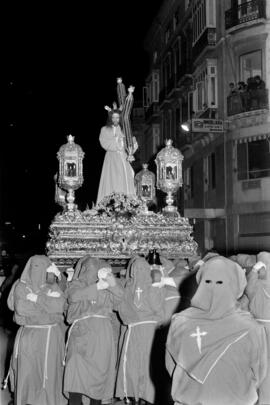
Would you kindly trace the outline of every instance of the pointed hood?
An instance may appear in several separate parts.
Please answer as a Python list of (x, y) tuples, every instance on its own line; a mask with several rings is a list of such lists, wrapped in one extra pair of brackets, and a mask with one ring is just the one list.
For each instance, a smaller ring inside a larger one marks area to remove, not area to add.
[(87, 286), (95, 283), (98, 279), (98, 270), (104, 267), (106, 268), (110, 268), (110, 265), (108, 264), (104, 261), (94, 257), (89, 256), (91, 255), (87, 255), (79, 259), (79, 260), (76, 265), (72, 282), (73, 283), (76, 281), (80, 281), (84, 282)]
[(236, 263), (222, 256), (216, 256), (211, 258), (199, 268), (197, 275), (198, 288), (191, 302), (191, 307), (177, 314), (173, 317), (167, 341), (167, 348), (178, 365), (185, 370), (188, 375), (201, 384), (204, 384), (210, 374), (214, 372), (216, 366), (222, 361), (226, 361), (226, 355), (236, 343), (245, 338), (250, 329), (254, 327), (254, 322), (249, 313), (240, 311), (236, 306), (237, 300), (242, 294), (246, 285), (245, 271)]
[(133, 270), (132, 269), (133, 263), (139, 258), (141, 257), (138, 255), (134, 255), (136, 256), (131, 257), (131, 259), (129, 260), (126, 272), (125, 278), (127, 282), (130, 282), (130, 279), (134, 277), (131, 275)]
[(44, 255), (33, 255), (28, 261), (20, 277), (20, 281), (26, 283), (34, 292), (39, 290), (46, 282), (46, 270), (52, 263), (48, 257)]
[(222, 256), (217, 256), (210, 259), (203, 265), (201, 267), (197, 273), (196, 278), (199, 285), (197, 290), (191, 302), (192, 307), (194, 307), (202, 311), (201, 316), (206, 319), (218, 319), (224, 317), (235, 309), (237, 299), (242, 295), (247, 283), (246, 280), (245, 271), (236, 263)]
[(152, 282), (150, 271), (150, 266), (146, 260), (145, 258), (140, 257), (136, 257), (133, 262), (130, 268), (130, 272), (129, 276), (130, 282), (134, 285), (138, 284), (145, 285), (150, 285)]
[(133, 299), (133, 303), (139, 308), (142, 305), (143, 299), (148, 287), (152, 284), (152, 281), (150, 271), (150, 266), (145, 258), (139, 257), (134, 258), (130, 267), (129, 275), (129, 279), (127, 282), (127, 286), (129, 286)]
[(255, 276), (253, 272), (253, 276), (257, 277), (256, 282), (250, 290), (252, 285), (248, 284), (247, 290), (249, 299), (249, 309), (255, 318), (270, 321), (270, 252), (260, 252), (257, 256), (257, 261), (264, 263), (266, 267), (265, 270), (265, 277), (261, 277), (260, 273)]
[(250, 271), (255, 264), (256, 262), (256, 255), (252, 255), (244, 254), (241, 253), (233, 256), (231, 256), (231, 260), (235, 261), (236, 262), (242, 267), (248, 271)]

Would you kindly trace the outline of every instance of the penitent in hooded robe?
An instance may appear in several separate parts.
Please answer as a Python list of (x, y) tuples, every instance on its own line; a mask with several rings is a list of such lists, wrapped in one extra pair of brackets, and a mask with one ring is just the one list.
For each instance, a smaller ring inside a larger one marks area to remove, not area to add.
[[(62, 394), (64, 345), (63, 322), (63, 315), (65, 300), (62, 292), (57, 284), (47, 284), (46, 279), (46, 269), (52, 264), (46, 256), (36, 255), (29, 259), (19, 280), (15, 282), (8, 298), (8, 307), (14, 311), (14, 321), (21, 326), (17, 333), (10, 365), (10, 379), (16, 405), (59, 405), (68, 403)], [(29, 293), (37, 294), (37, 302), (32, 302), (26, 298)], [(47, 295), (49, 291), (55, 293), (55, 297)]]
[(164, 285), (163, 290), (165, 298), (164, 299), (164, 316), (159, 328), (156, 331), (152, 351), (152, 363), (154, 371), (151, 376), (156, 389), (155, 399), (161, 404), (167, 404), (170, 397), (171, 387), (171, 379), (166, 369), (165, 364), (166, 341), (171, 319), (174, 313), (179, 311), (181, 298), (180, 293), (180, 284), (186, 279), (190, 273), (187, 267), (187, 262), (183, 259), (178, 260), (176, 264), (169, 260), (163, 256), (160, 256), (160, 260), (162, 265), (162, 273), (165, 278), (170, 278), (174, 281), (169, 285)]
[(238, 263), (242, 268), (246, 269), (246, 273), (248, 274), (256, 262), (256, 255), (252, 255), (241, 253), (239, 253), (239, 254), (231, 256), (230, 259)]
[(105, 126), (102, 127), (99, 139), (102, 147), (106, 150), (98, 191), (97, 204), (105, 197), (114, 192), (117, 193), (122, 193), (129, 196), (136, 196), (134, 181), (134, 172), (130, 164), (127, 160), (127, 156), (124, 149), (123, 136), (120, 125), (116, 127), (112, 126)]
[(237, 298), (241, 295), (246, 284), (245, 274), (240, 266), (228, 259), (220, 256), (208, 260), (199, 270), (197, 274), (198, 288), (191, 302), (191, 307), (174, 316), (168, 335), (166, 361), (167, 367), (173, 378), (172, 396), (176, 404), (195, 405), (254, 405), (258, 398), (257, 391), (266, 374), (267, 362), (267, 351), (265, 331), (249, 314), (236, 308)]
[(76, 266), (73, 278), (66, 292), (69, 305), (67, 315), (67, 321), (71, 325), (68, 332), (67, 351), (64, 381), (64, 391), (66, 396), (69, 396), (69, 392), (83, 393), (84, 399), (91, 398), (98, 400), (113, 397), (114, 386), (115, 382), (116, 363), (115, 346), (110, 316), (113, 309), (121, 299), (123, 294), (123, 288), (117, 284), (113, 287), (102, 290), (97, 290), (98, 273), (98, 269), (110, 267), (107, 263), (87, 255), (78, 261)]
[(260, 252), (257, 256), (257, 260), (265, 264), (264, 276), (259, 275), (258, 272), (250, 271), (248, 278), (248, 283), (246, 289), (246, 293), (249, 299), (249, 309), (252, 314), (259, 323), (264, 326), (266, 332), (268, 348), (268, 368), (267, 375), (262, 384), (259, 391), (259, 404), (270, 404), (270, 252)]
[(164, 277), (169, 277), (173, 279), (175, 285), (164, 285), (165, 295), (165, 314), (164, 323), (166, 324), (170, 323), (173, 314), (176, 312), (180, 305), (181, 298), (180, 291), (180, 287), (183, 281), (187, 279), (192, 273), (190, 272), (185, 259), (180, 259), (175, 263), (162, 256), (160, 258), (163, 268)]
[(155, 388), (152, 379), (152, 372), (153, 372), (151, 359), (153, 342), (157, 325), (164, 319), (164, 310), (165, 294), (163, 288), (153, 287), (150, 272), (150, 266), (144, 258), (136, 257), (132, 262), (127, 276), (124, 297), (118, 308), (119, 314), (123, 324), (127, 326), (124, 337), (118, 369), (116, 388), (116, 397), (123, 398), (133, 397), (137, 400), (140, 398), (150, 403), (154, 403), (155, 395)]

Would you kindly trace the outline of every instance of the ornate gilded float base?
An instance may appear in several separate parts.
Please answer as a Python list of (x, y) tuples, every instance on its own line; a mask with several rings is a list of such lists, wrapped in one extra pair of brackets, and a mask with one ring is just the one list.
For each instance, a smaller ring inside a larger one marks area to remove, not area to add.
[(50, 227), (49, 239), (47, 243), (47, 254), (60, 267), (72, 267), (78, 259), (86, 254), (108, 260), (113, 267), (124, 268), (131, 257), (136, 254), (147, 254), (150, 248), (156, 248), (160, 254), (170, 259), (187, 258), (197, 257), (197, 244), (191, 235), (193, 230), (187, 218), (183, 218), (179, 215), (169, 216), (152, 212), (148, 215), (144, 215), (140, 211), (134, 215), (122, 212), (109, 215), (105, 212), (101, 214), (94, 209), (82, 212), (78, 210), (65, 212), (57, 214)]

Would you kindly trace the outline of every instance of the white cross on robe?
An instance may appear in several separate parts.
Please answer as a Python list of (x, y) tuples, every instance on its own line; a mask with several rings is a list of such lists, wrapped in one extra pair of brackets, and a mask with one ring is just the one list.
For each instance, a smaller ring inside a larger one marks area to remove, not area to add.
[(138, 300), (140, 300), (140, 296), (143, 291), (140, 287), (138, 287), (135, 292), (136, 292)]
[(201, 336), (205, 336), (209, 333), (205, 331), (203, 332), (200, 331), (200, 327), (198, 325), (196, 328), (196, 333), (193, 333), (189, 336), (194, 337), (196, 337), (198, 349), (200, 354), (201, 354), (201, 349), (202, 341)]

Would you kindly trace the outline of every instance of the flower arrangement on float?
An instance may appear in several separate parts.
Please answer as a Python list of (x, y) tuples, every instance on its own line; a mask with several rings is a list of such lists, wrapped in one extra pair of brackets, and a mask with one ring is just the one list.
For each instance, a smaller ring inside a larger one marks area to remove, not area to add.
[(96, 205), (95, 209), (99, 215), (106, 214), (109, 216), (122, 216), (127, 218), (131, 218), (133, 216), (142, 209), (143, 204), (141, 200), (136, 197), (127, 195), (123, 193), (117, 193), (115, 192), (105, 197)]

